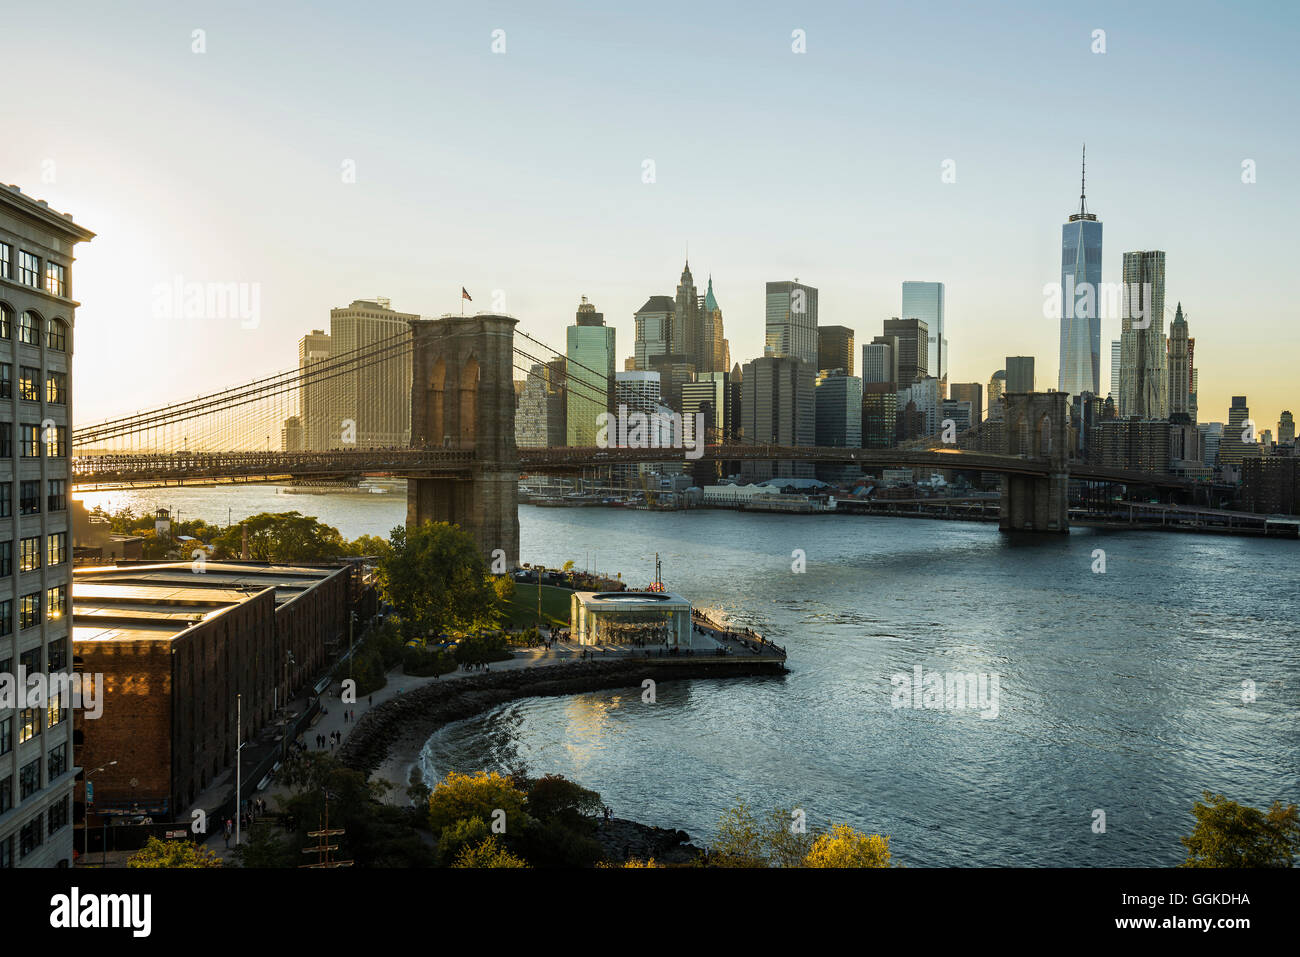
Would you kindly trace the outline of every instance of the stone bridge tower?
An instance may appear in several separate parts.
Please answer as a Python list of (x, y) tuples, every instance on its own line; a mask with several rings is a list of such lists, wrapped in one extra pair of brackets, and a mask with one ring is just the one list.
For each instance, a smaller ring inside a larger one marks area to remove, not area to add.
[(999, 527), (1004, 531), (1041, 531), (1068, 532), (1069, 420), (1066, 410), (1067, 394), (1062, 392), (1004, 394), (1006, 453), (1044, 462), (1050, 465), (1050, 474), (1046, 476), (1007, 475), (1003, 477)]
[(516, 320), (504, 315), (478, 315), (471, 317), (446, 316), (436, 320), (410, 320), (413, 340), (413, 374), (411, 400), (411, 447), (471, 450), (475, 456), (464, 476), (434, 476), (409, 479), (407, 527), (428, 521), (456, 523), (473, 535), (489, 564), (503, 552), (506, 571), (517, 567), (519, 554), (518, 493), (518, 459), (515, 441), (515, 394), (513, 382), (513, 337)]

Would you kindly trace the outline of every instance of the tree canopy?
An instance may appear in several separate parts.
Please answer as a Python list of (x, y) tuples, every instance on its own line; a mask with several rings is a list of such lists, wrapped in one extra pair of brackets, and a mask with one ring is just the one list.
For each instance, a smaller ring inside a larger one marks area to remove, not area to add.
[(446, 523), (428, 522), (413, 528), (398, 526), (391, 531), (391, 549), (381, 557), (378, 568), (381, 585), (386, 596), (395, 608), (409, 637), (436, 636), (451, 631), (470, 632), (495, 625), (499, 619), (496, 597), (484, 559), (474, 539), (460, 527)]
[(1196, 823), (1191, 834), (1180, 839), (1189, 852), (1182, 866), (1192, 868), (1291, 868), (1300, 849), (1300, 811), (1295, 804), (1284, 806), (1276, 800), (1267, 812), (1228, 800), (1223, 796), (1204, 791), (1202, 801), (1195, 802), (1192, 810)]
[(163, 840), (151, 836), (145, 846), (129, 858), (126, 865), (130, 868), (222, 868), (222, 862), (214, 852), (191, 841), (185, 840)]

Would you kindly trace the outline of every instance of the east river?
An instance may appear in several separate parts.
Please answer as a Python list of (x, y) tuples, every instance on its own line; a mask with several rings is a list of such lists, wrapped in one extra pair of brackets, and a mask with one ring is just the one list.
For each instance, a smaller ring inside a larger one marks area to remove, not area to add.
[[(722, 811), (742, 798), (757, 808), (800, 806), (813, 824), (841, 823), (889, 835), (896, 862), (912, 866), (1165, 866), (1180, 862), (1192, 804), (1207, 789), (1257, 807), (1300, 800), (1300, 544), (1284, 541), (1137, 532), (1074, 531), (1072, 535), (1009, 539), (991, 525), (879, 518), (521, 506), (521, 560), (557, 567), (570, 560), (646, 584), (660, 553), (666, 587), (757, 629), (789, 649), (791, 672), (782, 677), (661, 684), (654, 704), (643, 703), (639, 690), (518, 701), (440, 730), (420, 758), (427, 776), (482, 768), (563, 774), (599, 792), (618, 816), (685, 830), (706, 843)], [(181, 516), (221, 523), (258, 512), (297, 509), (339, 528), (346, 537), (386, 533), (405, 518), (404, 494), (297, 494), (255, 486), (234, 490), (158, 490), (85, 496), (88, 505), (180, 508)], [(898, 707), (891, 678), (917, 669), (998, 676), (1000, 695), (995, 719), (976, 711)], [(1105, 573), (1096, 573), (1096, 548), (1105, 551)], [(805, 570), (795, 573), (796, 549), (806, 556)]]

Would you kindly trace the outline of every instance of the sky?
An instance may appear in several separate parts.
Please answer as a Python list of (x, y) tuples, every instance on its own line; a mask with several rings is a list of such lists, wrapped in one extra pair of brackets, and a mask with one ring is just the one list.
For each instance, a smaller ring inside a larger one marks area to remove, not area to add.
[[(1035, 355), (1039, 389), (1056, 386), (1058, 322), (1043, 315), (1044, 284), (1059, 282), (1061, 224), (1078, 206), (1080, 145), (1088, 143), (1088, 206), (1104, 224), (1103, 281), (1118, 281), (1125, 250), (1165, 250), (1169, 315), (1181, 301), (1197, 346), (1200, 421), (1226, 421), (1230, 395), (1246, 393), (1257, 427), (1274, 429), (1282, 408), (1298, 412), (1295, 212), (1300, 208), (1299, 8), (1296, 4), (1124, 3), (617, 3), (89, 2), (46, 1), (4, 18), (0, 49), (13, 94), (0, 100), (0, 180), (18, 185), (98, 234), (77, 250), (74, 409), (78, 424), (194, 396), (296, 365), (297, 339), (354, 299), (387, 296), (395, 309), (431, 316), (460, 311), (462, 285), (475, 299), (467, 308), (510, 312), (528, 333), (558, 348), (584, 294), (617, 330), (619, 356), (632, 354), (633, 314), (650, 295), (673, 295), (687, 250), (701, 294), (711, 274), (735, 362), (762, 355), (764, 282), (795, 278), (819, 288), (820, 323), (853, 327), (860, 347), (899, 312), (903, 280), (945, 282), (951, 382), (987, 382), (1008, 355)], [(244, 284), (257, 316), (188, 316), (169, 294), (177, 283)], [(1117, 319), (1102, 322), (1102, 386), (1105, 390)]]

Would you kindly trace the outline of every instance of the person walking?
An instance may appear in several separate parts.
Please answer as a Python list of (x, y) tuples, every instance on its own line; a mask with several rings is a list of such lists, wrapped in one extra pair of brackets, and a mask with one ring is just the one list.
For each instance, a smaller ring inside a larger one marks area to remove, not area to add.
[(233, 821), (228, 817), (225, 822), (224, 829), (225, 845), (228, 850), (229, 848), (230, 841), (233, 831)]

